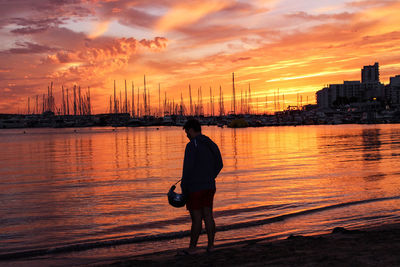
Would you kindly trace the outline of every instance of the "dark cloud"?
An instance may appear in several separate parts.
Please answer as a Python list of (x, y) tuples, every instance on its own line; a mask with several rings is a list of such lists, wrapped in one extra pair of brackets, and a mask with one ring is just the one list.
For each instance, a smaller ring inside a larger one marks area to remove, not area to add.
[[(118, 12), (118, 17), (117, 17), (120, 23), (127, 26), (138, 26), (151, 28), (156, 22), (158, 18), (158, 17), (155, 16), (138, 10), (133, 8), (134, 9), (122, 10), (119, 14)], [(114, 16), (116, 16), (115, 13)]]
[(232, 2), (227, 7), (222, 9), (221, 11), (217, 12), (217, 15), (222, 13), (226, 13), (229, 15), (234, 16), (238, 15), (263, 13), (269, 11), (268, 9), (262, 8), (257, 7), (249, 3), (237, 2)]
[(233, 62), (243, 61), (246, 61), (251, 59), (251, 57), (240, 57), (238, 58), (230, 60)]
[(14, 18), (24, 16), (39, 18), (43, 18), (52, 17), (57, 18), (75, 16), (81, 17), (86, 16), (92, 12), (83, 5), (88, 1), (81, 0), (18, 0), (8, 1), (4, 0), (0, 2), (0, 17), (5, 18)]
[(21, 27), (10, 31), (13, 33), (20, 34), (32, 34), (41, 32), (45, 31), (51, 27), (60, 26), (58, 25), (63, 24), (63, 23), (60, 19), (56, 18), (32, 19), (22, 18), (14, 18), (9, 20), (9, 22), (23, 27)]
[(62, 6), (60, 5), (74, 4), (78, 4), (82, 2), (81, 0), (49, 0), (48, 2), (52, 4), (58, 5)]
[(58, 50), (47, 46), (37, 44), (29, 42), (25, 42), (21, 43), (22, 42), (17, 42), (15, 45), (19, 48), (12, 48), (7, 51), (13, 54), (33, 54), (44, 53), (53, 52)]
[(91, 10), (85, 7), (84, 4), (87, 1), (81, 0), (58, 0), (38, 1), (30, 0), (32, 1), (26, 0), (32, 3), (32, 9), (36, 11), (40, 14), (45, 16), (56, 17), (84, 17), (94, 13)]
[(300, 11), (302, 12), (298, 12), (286, 15), (287, 18), (301, 19), (306, 20), (318, 20), (320, 21), (332, 19), (339, 20), (345, 20), (352, 19), (354, 16), (354, 14), (346, 12), (335, 14), (323, 14), (313, 15), (306, 12)]
[(45, 31), (48, 27), (39, 28), (29, 27), (23, 27), (25, 28), (20, 28), (12, 30), (11, 32), (19, 34), (32, 34)]
[(70, 59), (70, 54), (64, 51), (56, 53), (56, 55), (58, 62), (63, 63), (67, 63), (72, 61), (71, 57)]
[(128, 26), (138, 26), (146, 28), (152, 28), (158, 17), (146, 11), (149, 8), (166, 8), (180, 2), (175, 0), (169, 1), (160, 0), (152, 2), (141, 0), (134, 1), (128, 0), (113, 1), (91, 0), (16, 0), (10, 1), (0, 0), (0, 28), (7, 25), (18, 26), (10, 32), (17, 34), (35, 34), (43, 32), (52, 27), (59, 27), (64, 24), (65, 20), (78, 20), (92, 16), (102, 20), (117, 20), (122, 24)]
[(36, 42), (41, 44), (45, 44), (54, 47), (60, 47), (66, 50), (73, 50), (78, 49), (83, 46), (88, 42), (86, 34), (81, 32), (76, 32), (72, 30), (62, 27), (50, 27), (47, 31), (36, 34), (32, 36), (32, 40)]

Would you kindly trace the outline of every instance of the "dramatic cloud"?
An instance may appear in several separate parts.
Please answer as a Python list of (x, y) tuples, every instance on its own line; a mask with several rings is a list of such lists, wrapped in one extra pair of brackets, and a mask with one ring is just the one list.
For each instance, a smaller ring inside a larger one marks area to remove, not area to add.
[(108, 39), (102, 40), (88, 40), (85, 46), (76, 51), (60, 51), (54, 54), (48, 55), (43, 62), (45, 64), (61, 64), (60, 69), (57, 71), (50, 75), (50, 77), (74, 77), (76, 81), (90, 77), (94, 77), (94, 79), (103, 78), (105, 75), (110, 74), (127, 66), (132, 56), (136, 54), (139, 49), (149, 49), (152, 51), (159, 51), (165, 48), (167, 43), (166, 39), (161, 37), (157, 37), (153, 40), (147, 40), (143, 39), (139, 41), (133, 38)]
[(143, 39), (139, 41), (133, 38), (125, 38), (103, 41), (87, 41), (86, 46), (83, 50), (72, 52), (62, 51), (52, 55), (48, 55), (47, 58), (54, 62), (61, 63), (66, 63), (74, 61), (76, 62), (95, 63), (101, 61), (114, 60), (122, 58), (128, 59), (137, 52), (138, 46), (140, 46), (155, 50), (159, 50), (166, 47), (167, 40), (161, 37), (157, 37), (153, 40), (147, 40)]

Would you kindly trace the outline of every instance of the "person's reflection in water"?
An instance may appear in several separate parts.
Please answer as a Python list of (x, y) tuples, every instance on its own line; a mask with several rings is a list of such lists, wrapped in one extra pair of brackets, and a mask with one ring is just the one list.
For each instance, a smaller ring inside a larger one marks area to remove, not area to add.
[(364, 151), (363, 156), (365, 161), (376, 161), (381, 159), (380, 149), (381, 145), (380, 136), (380, 129), (365, 129), (362, 131), (363, 151)]

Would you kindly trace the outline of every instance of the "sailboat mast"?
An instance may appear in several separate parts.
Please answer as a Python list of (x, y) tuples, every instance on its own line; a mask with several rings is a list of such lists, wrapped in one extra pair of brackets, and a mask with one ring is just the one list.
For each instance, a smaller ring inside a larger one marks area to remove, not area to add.
[(232, 73), (232, 109), (234, 116), (236, 113), (236, 101), (235, 90), (234, 77), (234, 73)]

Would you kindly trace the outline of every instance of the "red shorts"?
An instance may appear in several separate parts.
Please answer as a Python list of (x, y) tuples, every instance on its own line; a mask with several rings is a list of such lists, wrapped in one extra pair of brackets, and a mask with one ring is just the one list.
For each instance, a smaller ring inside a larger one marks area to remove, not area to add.
[(204, 207), (212, 207), (213, 205), (213, 201), (214, 195), (216, 191), (215, 189), (206, 189), (208, 190), (203, 190), (195, 192), (189, 193), (188, 200), (187, 198), (186, 206), (187, 210), (198, 210)]

